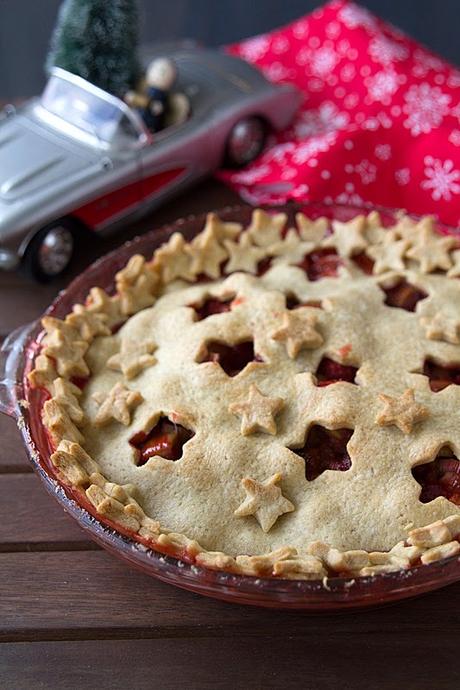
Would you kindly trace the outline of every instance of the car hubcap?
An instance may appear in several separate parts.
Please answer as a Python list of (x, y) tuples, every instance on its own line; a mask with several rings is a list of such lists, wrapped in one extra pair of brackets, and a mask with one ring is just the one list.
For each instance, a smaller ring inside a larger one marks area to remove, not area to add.
[(51, 276), (56, 275), (65, 269), (70, 261), (73, 251), (73, 239), (72, 234), (67, 228), (58, 226), (49, 230), (43, 240), (38, 253), (39, 264), (42, 271), (46, 274)]
[(239, 122), (233, 129), (230, 137), (228, 149), (231, 158), (233, 162), (239, 165), (243, 165), (252, 161), (262, 151), (264, 140), (264, 127), (262, 122), (256, 118), (252, 118)]

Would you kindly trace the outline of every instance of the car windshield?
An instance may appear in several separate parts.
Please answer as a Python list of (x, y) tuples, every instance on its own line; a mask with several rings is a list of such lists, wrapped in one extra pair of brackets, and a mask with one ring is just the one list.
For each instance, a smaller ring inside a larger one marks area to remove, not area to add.
[(54, 74), (49, 80), (41, 99), (42, 106), (68, 123), (96, 137), (104, 142), (112, 143), (114, 139), (135, 142), (141, 134), (124, 111), (118, 102), (108, 94), (104, 98), (104, 92), (98, 93), (99, 89), (84, 88), (85, 81), (82, 86)]

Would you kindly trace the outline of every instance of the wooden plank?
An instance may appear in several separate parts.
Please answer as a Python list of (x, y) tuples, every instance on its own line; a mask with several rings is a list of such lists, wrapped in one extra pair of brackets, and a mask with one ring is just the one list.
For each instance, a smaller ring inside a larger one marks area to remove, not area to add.
[(2, 670), (2, 686), (4, 690), (74, 690), (78, 688), (92, 688), (116, 690), (131, 688), (138, 690), (175, 690), (182, 688), (204, 690), (246, 688), (302, 688), (306, 690), (329, 690), (337, 687), (356, 690), (402, 690), (452, 690), (458, 687), (460, 676), (459, 666), (455, 661), (457, 653), (457, 640), (453, 637), (440, 646), (427, 634), (421, 634), (415, 639), (405, 635), (397, 640), (385, 635), (362, 635), (344, 636), (331, 629), (330, 635), (317, 637), (312, 629), (308, 636), (278, 636), (274, 630), (271, 637), (251, 638), (243, 635), (229, 639), (214, 638), (56, 642), (24, 644), (3, 644), (0, 648), (0, 662)]
[(393, 634), (402, 639), (413, 636), (419, 640), (421, 630), (433, 646), (433, 659), (449, 637), (458, 637), (458, 609), (460, 605), (460, 583), (418, 599), (358, 615), (311, 617), (303, 613), (274, 611), (231, 605), (186, 592), (138, 572), (103, 551), (77, 552), (20, 553), (0, 554), (0, 571), (2, 575), (2, 594), (0, 598), (0, 641), (21, 640), (80, 639), (121, 637), (207, 636), (213, 634), (229, 636), (272, 634), (278, 636), (298, 634), (327, 638), (332, 632), (346, 636), (356, 634), (383, 636)]
[(32, 468), (27, 458), (20, 434), (17, 428), (15, 420), (0, 414), (0, 474), (7, 472), (32, 472)]
[(38, 478), (33, 474), (12, 474), (0, 476), (0, 551), (48, 549), (59, 550), (69, 549), (98, 548), (94, 543), (87, 538), (83, 531), (71, 517), (67, 515), (52, 497), (48, 495)]

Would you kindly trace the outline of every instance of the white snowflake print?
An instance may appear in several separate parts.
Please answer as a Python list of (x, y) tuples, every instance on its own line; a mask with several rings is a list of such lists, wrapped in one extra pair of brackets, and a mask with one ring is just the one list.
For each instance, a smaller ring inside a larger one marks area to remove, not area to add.
[(411, 177), (409, 168), (402, 168), (395, 171), (395, 179), (398, 185), (403, 186), (409, 184)]
[(242, 184), (253, 184), (259, 181), (270, 173), (271, 169), (268, 164), (265, 164), (254, 167), (251, 169), (235, 173), (232, 176), (232, 180), (237, 183)]
[(422, 133), (426, 134), (440, 125), (444, 117), (449, 111), (449, 105), (452, 98), (447, 94), (443, 93), (439, 87), (432, 87), (426, 81), (421, 84), (411, 86), (404, 96), (405, 104), (402, 111), (407, 115), (407, 119), (403, 123), (406, 128), (410, 129), (413, 136), (417, 136)]
[(345, 190), (336, 197), (334, 201), (340, 204), (348, 204), (357, 206), (361, 206), (364, 202), (363, 198), (359, 194), (355, 192), (355, 186), (351, 183), (347, 183), (345, 186)]
[(406, 46), (390, 39), (382, 35), (378, 35), (371, 40), (369, 46), (369, 54), (374, 61), (386, 65), (391, 64), (392, 62), (405, 60), (408, 56), (409, 52)]
[(416, 49), (413, 56), (415, 63), (412, 72), (415, 77), (421, 78), (425, 77), (430, 70), (437, 71), (442, 71), (445, 67), (445, 63), (439, 58), (421, 49)]
[(390, 103), (393, 96), (399, 88), (404, 79), (403, 75), (399, 75), (392, 69), (380, 71), (371, 76), (367, 77), (364, 82), (367, 87), (368, 91), (367, 101), (371, 103), (376, 102), (380, 102), (387, 106)]
[(287, 160), (288, 160), (290, 155), (294, 150), (295, 146), (293, 142), (285, 142), (287, 143), (278, 144), (272, 147), (266, 154), (268, 159), (276, 162), (282, 165), (286, 164)]
[(292, 28), (293, 34), (295, 38), (300, 39), (305, 39), (309, 32), (309, 22), (305, 19), (301, 19), (294, 24)]
[(421, 187), (426, 190), (431, 190), (431, 195), (434, 201), (438, 201), (442, 199), (449, 202), (452, 198), (452, 194), (460, 194), (460, 171), (455, 169), (453, 161), (449, 159), (442, 161), (427, 155), (424, 159), (425, 169), (424, 171), (426, 179), (421, 182)]
[(300, 144), (293, 153), (292, 159), (295, 164), (302, 165), (306, 163), (311, 159), (316, 157), (320, 153), (328, 151), (331, 145), (335, 144), (336, 137), (336, 133), (329, 133), (321, 136), (312, 137), (307, 141)]
[(391, 144), (380, 144), (375, 147), (374, 153), (377, 159), (384, 161), (390, 160), (392, 153)]
[(250, 62), (255, 62), (265, 56), (270, 46), (270, 38), (265, 35), (260, 35), (243, 42), (240, 47), (240, 52), (241, 56)]
[(295, 168), (288, 167), (284, 167), (281, 171), (280, 176), (282, 180), (290, 180), (296, 177), (297, 175), (297, 169)]
[(309, 192), (309, 187), (307, 184), (303, 183), (303, 184), (298, 185), (291, 193), (292, 198), (299, 200), (304, 199)]
[(376, 28), (376, 18), (367, 10), (352, 3), (351, 3), (339, 10), (338, 17), (344, 24), (347, 28), (352, 29), (362, 27), (372, 30)]
[(451, 88), (456, 88), (460, 87), (460, 71), (458, 70), (452, 70), (447, 79), (447, 86)]
[(273, 82), (278, 82), (292, 78), (293, 74), (293, 70), (289, 69), (279, 62), (274, 62), (269, 65), (263, 68), (263, 72), (268, 79)]
[(333, 40), (337, 38), (340, 33), (341, 29), (341, 28), (340, 24), (336, 21), (332, 21), (327, 24), (325, 28), (325, 32), (327, 36), (327, 37)]
[(333, 48), (327, 46), (323, 46), (314, 51), (307, 48), (301, 49), (298, 54), (297, 59), (298, 64), (305, 65), (307, 70), (314, 76), (324, 80), (337, 65), (340, 60), (340, 58)]
[(340, 75), (341, 80), (345, 82), (349, 82), (353, 80), (355, 78), (356, 74), (356, 70), (355, 66), (351, 63), (347, 63), (341, 70)]
[(284, 53), (288, 51), (290, 46), (289, 40), (283, 36), (279, 36), (273, 39), (272, 45), (272, 49), (275, 54), (279, 55)]
[(337, 106), (332, 101), (326, 101), (320, 105), (318, 109), (305, 111), (300, 113), (293, 127), (295, 135), (298, 139), (303, 139), (315, 135), (323, 134), (346, 127), (349, 121), (349, 114), (338, 110)]
[(363, 184), (366, 185), (370, 184), (376, 180), (377, 174), (377, 167), (367, 159), (363, 159), (360, 163), (355, 166), (354, 170), (360, 177)]
[(458, 129), (453, 129), (448, 138), (450, 142), (451, 143), (456, 146), (460, 146), (460, 130)]

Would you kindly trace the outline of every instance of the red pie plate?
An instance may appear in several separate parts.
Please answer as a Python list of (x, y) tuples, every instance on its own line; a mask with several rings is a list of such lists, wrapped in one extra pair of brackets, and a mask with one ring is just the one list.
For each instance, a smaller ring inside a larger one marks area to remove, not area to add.
[[(301, 609), (313, 612), (344, 611), (379, 605), (416, 596), (460, 580), (460, 558), (455, 557), (405, 570), (368, 577), (352, 578), (337, 577), (313, 581), (260, 578), (208, 570), (152, 549), (128, 535), (114, 530), (110, 524), (96, 515), (91, 505), (82, 503), (55, 476), (49, 459), (50, 451), (47, 434), (41, 422), (40, 410), (42, 401), (39, 392), (29, 389), (26, 378), (40, 349), (41, 325), (38, 321), (17, 330), (4, 342), (0, 356), (0, 411), (16, 419), (32, 466), (48, 491), (79, 524), (88, 536), (110, 552), (146, 573), (166, 582), (197, 593), (237, 603), (277, 608)], [(202, 229), (205, 220), (203, 216), (178, 220), (174, 225), (155, 230), (135, 239), (97, 261), (72, 282), (45, 312), (63, 319), (75, 303), (84, 301), (90, 288), (96, 285), (109, 291), (113, 289), (114, 276), (134, 253), (140, 253), (148, 257), (175, 231), (180, 231), (189, 240)], [(348, 221), (364, 209), (356, 207), (318, 204), (293, 204), (285, 207), (276, 207), (276, 211), (286, 211), (292, 221), (296, 212), (303, 211), (309, 218), (322, 216)], [(336, 270), (336, 257), (312, 257), (304, 268), (313, 280), (318, 277), (318, 267), (326, 261), (326, 268), (330, 275)], [(248, 223), (252, 210), (248, 205), (219, 211), (221, 219)], [(353, 376), (353, 372), (333, 372), (326, 361), (322, 386), (328, 384), (328, 378)], [(395, 211), (379, 209), (385, 226), (395, 222)], [(403, 286), (396, 296), (390, 295), (389, 300), (411, 300), (415, 296), (405, 294)], [(439, 231), (445, 234), (457, 233), (454, 229), (439, 224)], [(370, 270), (363, 261), (362, 270)]]

